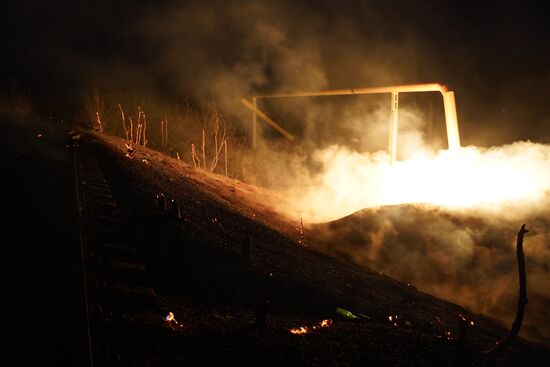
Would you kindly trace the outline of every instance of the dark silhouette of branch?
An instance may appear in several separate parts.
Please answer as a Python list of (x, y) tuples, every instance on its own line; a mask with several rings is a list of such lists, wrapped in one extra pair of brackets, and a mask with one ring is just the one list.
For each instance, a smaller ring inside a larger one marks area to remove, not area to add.
[(517, 256), (519, 276), (519, 296), (516, 317), (512, 325), (510, 332), (504, 337), (502, 341), (498, 342), (490, 349), (484, 352), (485, 356), (491, 358), (504, 351), (507, 349), (517, 336), (520, 330), (523, 319), (526, 306), (528, 302), (527, 295), (527, 286), (525, 264), (523, 249), (523, 240), (524, 234), (528, 232), (524, 223), (518, 233), (517, 242)]

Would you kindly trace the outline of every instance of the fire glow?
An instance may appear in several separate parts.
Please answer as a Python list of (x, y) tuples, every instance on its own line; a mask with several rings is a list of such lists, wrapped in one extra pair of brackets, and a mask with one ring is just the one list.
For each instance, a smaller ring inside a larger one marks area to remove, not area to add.
[(303, 326), (289, 329), (289, 332), (295, 335), (301, 335), (306, 334), (314, 330), (322, 328), (327, 328), (332, 326), (333, 321), (330, 319), (324, 319), (319, 323), (315, 325), (311, 326)]
[(550, 146), (528, 142), (517, 142), (506, 146), (484, 149), (471, 146), (451, 150), (441, 150), (436, 155), (421, 147), (418, 152), (407, 159), (391, 163), (386, 152), (368, 153), (354, 152), (344, 147), (334, 146), (315, 152), (314, 159), (323, 165), (322, 173), (312, 177), (307, 189), (299, 191), (296, 210), (311, 221), (322, 221), (333, 220), (365, 208), (387, 205), (410, 204), (428, 204), (452, 209), (471, 208), (491, 210), (539, 204), (550, 191)]
[(173, 329), (182, 328), (183, 326), (183, 325), (179, 323), (176, 319), (174, 314), (171, 312), (169, 312), (165, 318), (163, 320)]

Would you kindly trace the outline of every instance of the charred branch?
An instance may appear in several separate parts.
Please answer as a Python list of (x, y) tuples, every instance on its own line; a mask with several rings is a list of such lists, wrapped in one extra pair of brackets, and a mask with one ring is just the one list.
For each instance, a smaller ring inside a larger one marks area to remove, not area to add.
[(118, 104), (119, 109), (121, 114), (122, 127), (124, 132), (125, 132), (126, 140), (128, 141), (130, 140), (129, 136), (129, 132), (125, 122), (125, 115), (123, 110), (121, 104)]
[(488, 358), (492, 358), (505, 351), (518, 335), (523, 321), (525, 309), (528, 302), (527, 295), (527, 285), (524, 254), (523, 251), (523, 240), (524, 234), (528, 232), (524, 223), (518, 233), (517, 240), (517, 250), (516, 252), (518, 264), (519, 280), (519, 296), (516, 317), (513, 323), (510, 331), (502, 340), (498, 342), (490, 349), (482, 353)]

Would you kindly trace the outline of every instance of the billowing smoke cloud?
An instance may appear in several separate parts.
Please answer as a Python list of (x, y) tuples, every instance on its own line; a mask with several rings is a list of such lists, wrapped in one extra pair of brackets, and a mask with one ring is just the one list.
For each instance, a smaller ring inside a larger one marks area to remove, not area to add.
[(457, 91), (459, 110), (464, 125), (463, 138), (476, 145), (548, 137), (546, 125), (550, 114), (543, 91), (550, 80), (544, 44), (546, 21), (534, 4), (523, 10), (509, 8), (505, 5), (475, 6), (479, 18), (464, 17), (466, 4), (461, 1), (392, 2), (391, 6), (382, 2), (348, 1), (344, 4), (327, 0), (309, 1), (248, 0), (226, 1), (209, 0), (109, 1), (80, 2), (69, 6), (63, 1), (7, 3), (2, 5), (7, 18), (0, 36), (7, 57), (0, 59), (2, 84), (13, 77), (30, 90), (34, 101), (50, 113), (76, 103), (86, 89), (96, 88), (117, 98), (114, 92), (133, 94), (137, 100), (151, 97), (181, 101), (185, 97), (199, 101), (203, 99), (212, 100), (243, 119), (246, 111), (237, 104), (241, 97), (257, 93), (300, 89), (339, 88), (442, 81)]
[[(1, 62), (7, 71), (41, 86), (48, 109), (54, 97), (62, 103), (90, 88), (130, 95), (148, 111), (162, 98), (216, 102), (233, 121), (248, 126), (250, 113), (239, 104), (241, 97), (283, 90), (310, 90), (444, 81), (456, 91), (463, 143), (487, 146), (520, 140), (524, 142), (489, 149), (469, 147), (454, 155), (439, 151), (446, 139), (434, 126), (443, 126), (441, 118), (430, 118), (425, 100), (404, 101), (400, 113), (399, 153), (401, 161), (390, 166), (386, 152), (389, 97), (367, 99), (354, 96), (347, 99), (296, 99), (262, 103), (261, 107), (299, 138), (292, 146), (277, 140), (268, 128), (261, 129), (253, 169), (242, 156), (246, 180), (286, 191), (290, 202), (280, 208), (286, 212), (312, 220), (331, 220), (370, 207), (334, 223), (311, 228), (320, 250), (381, 270), (424, 290), (490, 314), (508, 318), (513, 311), (515, 275), (513, 240), (521, 223), (526, 222), (531, 231), (526, 239), (530, 297), (527, 318), (548, 335), (548, 292), (544, 287), (549, 275), (548, 219), (549, 146), (525, 141), (547, 138), (549, 109), (544, 90), (549, 81), (545, 35), (539, 28), (547, 23), (542, 10), (540, 19), (527, 18), (518, 12), (487, 6), (474, 9), (484, 19), (477, 24), (461, 14), (455, 2), (392, 2), (392, 6), (363, 1), (160, 1), (95, 1), (87, 6), (54, 1), (36, 5), (13, 5), (2, 40), (6, 55)], [(383, 207), (384, 204), (430, 203), (434, 206)], [(434, 114), (441, 113), (436, 99)], [(12, 29), (25, 29), (16, 36)], [(113, 107), (124, 101), (113, 100)]]
[[(430, 293), (510, 323), (513, 318), (518, 295), (515, 250), (516, 233), (523, 222), (531, 229), (525, 241), (529, 284), (529, 304), (524, 335), (546, 342), (550, 341), (550, 318), (545, 309), (550, 302), (550, 292), (546, 284), (550, 274), (550, 145), (522, 141), (502, 146), (486, 148), (469, 146), (456, 151), (437, 150), (427, 143), (427, 116), (420, 110), (412, 108), (400, 110), (400, 129), (398, 139), (399, 161), (391, 164), (384, 146), (387, 142), (389, 109), (387, 101), (372, 110), (358, 106), (340, 120), (348, 130), (348, 141), (315, 149), (310, 156), (310, 162), (303, 156), (294, 157), (272, 151), (265, 156), (273, 157), (268, 162), (273, 178), (287, 194), (289, 201), (273, 203), (297, 221), (301, 217), (310, 222), (318, 222), (307, 227), (306, 232), (312, 247), (336, 257), (378, 270)], [(277, 162), (283, 162), (280, 170), (276, 170)], [(284, 168), (293, 173), (284, 175)], [(346, 128), (340, 134), (346, 135)]]
[[(550, 342), (550, 317), (547, 311), (550, 299), (547, 283), (550, 275), (550, 145), (522, 141), (490, 148), (467, 146), (457, 151), (437, 150), (428, 141), (428, 118), (420, 109), (408, 107), (400, 111), (400, 129), (398, 139), (399, 160), (392, 164), (385, 149), (388, 138), (389, 101), (374, 106), (352, 105), (340, 117), (338, 135), (346, 139), (336, 144), (326, 141), (308, 154), (289, 154), (264, 146), (267, 170), (257, 180), (267, 180), (287, 194), (288, 201), (272, 203), (298, 222), (300, 217), (310, 222), (317, 222), (306, 227), (306, 233), (311, 247), (336, 257), (378, 270), (429, 293), (455, 302), (477, 312), (484, 313), (510, 324), (514, 317), (518, 294), (515, 249), (516, 234), (523, 222), (531, 229), (525, 240), (528, 275), (529, 304), (523, 334), (528, 337), (546, 343)], [(305, 136), (315, 136), (315, 132), (306, 131)], [(334, 112), (321, 107), (315, 111)]]
[(332, 146), (314, 153), (313, 160), (321, 166), (321, 171), (301, 178), (294, 176), (299, 183), (288, 193), (296, 198), (292, 208), (310, 220), (317, 221), (333, 220), (367, 207), (407, 203), (427, 203), (453, 208), (475, 208), (487, 214), (509, 212), (518, 217), (518, 212), (525, 213), (548, 205), (545, 198), (550, 189), (550, 146), (525, 142), (518, 142), (505, 146), (487, 149), (468, 147), (455, 151), (442, 150), (434, 154), (411, 132), (408, 137), (410, 144), (405, 150), (414, 151), (414, 155), (407, 159), (391, 164), (385, 151), (361, 153), (344, 146)]
[(430, 206), (404, 205), (366, 209), (332, 223), (315, 225), (308, 229), (311, 246), (336, 257), (364, 265), (411, 284), (421, 290), (452, 301), (478, 312), (501, 319), (509, 326), (513, 320), (518, 294), (517, 268), (515, 254), (515, 241), (522, 219), (526, 219), (530, 231), (523, 241), (527, 261), (528, 293), (529, 302), (523, 332), (525, 336), (548, 343), (550, 339), (550, 317), (547, 311), (550, 295), (547, 285), (550, 274), (550, 237), (548, 220), (550, 213), (547, 209), (530, 213), (528, 218), (506, 213), (508, 220), (498, 215), (488, 216), (475, 210), (456, 211)]

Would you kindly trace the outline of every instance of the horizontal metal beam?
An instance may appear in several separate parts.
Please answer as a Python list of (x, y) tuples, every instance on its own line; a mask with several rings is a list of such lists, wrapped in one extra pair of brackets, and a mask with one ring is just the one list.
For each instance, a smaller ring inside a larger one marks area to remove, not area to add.
[(254, 96), (254, 98), (261, 99), (277, 98), (298, 97), (328, 96), (347, 95), (375, 94), (382, 93), (416, 92), (439, 92), (443, 94), (449, 91), (445, 85), (437, 83), (429, 83), (427, 84), (422, 84), (404, 85), (380, 87), (349, 89), (328, 90), (322, 91), (307, 91), (283, 93), (271, 94)]
[[(280, 98), (299, 97), (333, 96), (344, 95), (358, 95), (371, 94), (390, 93), (397, 98), (398, 93), (407, 92), (440, 92), (443, 98), (449, 150), (461, 148), (454, 92), (448, 90), (445, 85), (438, 83), (427, 83), (425, 84), (417, 84), (379, 87), (348, 89), (343, 89), (319, 91), (305, 91), (260, 95), (250, 97), (251, 100)], [(247, 99), (242, 99), (241, 102), (266, 122), (290, 140), (295, 137), (270, 118)], [(391, 143), (390, 152), (395, 155), (397, 131), (396, 132), (397, 121), (392, 124), (392, 131), (395, 136), (390, 136)], [(397, 111), (392, 114), (392, 119), (397, 120)]]

